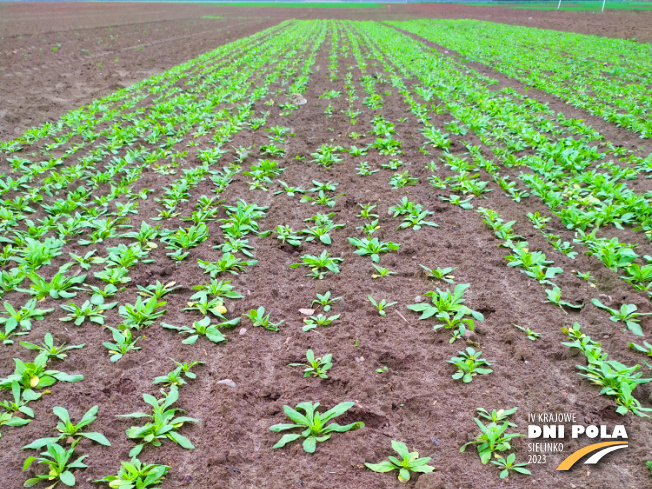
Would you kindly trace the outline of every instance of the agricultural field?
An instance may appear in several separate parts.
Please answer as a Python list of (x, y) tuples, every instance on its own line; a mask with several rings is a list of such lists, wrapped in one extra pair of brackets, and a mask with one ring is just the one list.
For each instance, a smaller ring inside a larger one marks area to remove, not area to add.
[[(238, 19), (199, 11), (202, 15), (172, 34), (164, 28), (151, 40), (175, 59), (197, 52), (163, 72), (108, 90), (96, 99), (0, 139), (0, 439), (3, 487), (232, 488), (388, 488), (529, 487), (562, 488), (649, 487), (651, 478), (652, 329), (652, 140), (648, 44), (486, 22), (450, 20), (279, 20), (260, 15), (240, 19), (242, 27), (204, 51), (198, 35), (185, 52), (167, 39), (186, 35), (181, 29), (225, 29)], [(598, 440), (564, 438), (564, 453), (530, 451), (527, 426), (533, 413), (570, 414), (578, 424), (626, 427), (629, 446), (594, 464), (555, 471), (568, 454)], [(125, 52), (139, 40), (138, 31), (123, 31), (111, 50)], [(80, 43), (70, 48), (71, 64), (81, 60)], [(497, 39), (514, 40), (497, 54)]]

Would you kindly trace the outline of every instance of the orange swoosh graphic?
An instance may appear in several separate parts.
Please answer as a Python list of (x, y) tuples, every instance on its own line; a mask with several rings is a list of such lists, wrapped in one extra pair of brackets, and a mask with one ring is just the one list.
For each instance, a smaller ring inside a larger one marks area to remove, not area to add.
[(629, 443), (625, 441), (619, 441), (617, 442), (604, 442), (593, 444), (578, 450), (569, 455), (557, 468), (556, 470), (568, 470), (580, 459), (587, 454), (594, 451), (604, 447), (616, 445), (625, 445)]

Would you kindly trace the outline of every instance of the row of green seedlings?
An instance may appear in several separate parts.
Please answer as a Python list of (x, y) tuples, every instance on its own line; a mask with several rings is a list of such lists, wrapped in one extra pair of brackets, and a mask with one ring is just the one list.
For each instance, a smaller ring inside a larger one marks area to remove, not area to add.
[[(65, 143), (75, 135), (108, 121), (117, 122), (125, 111), (129, 110), (142, 100), (153, 94), (161, 96), (169, 92), (174, 92), (176, 82), (183, 78), (188, 79), (187, 83), (194, 84), (200, 77), (213, 71), (218, 72), (228, 66), (232, 69), (234, 63), (238, 63), (245, 49), (251, 49), (285, 27), (280, 25), (228, 44), (159, 75), (144, 80), (93, 102), (87, 106), (71, 111), (62, 117), (56, 124), (48, 123), (30, 129), (18, 139), (1, 144), (0, 150), (19, 151), (24, 144), (34, 145), (42, 139), (53, 136), (66, 128), (72, 131), (54, 139), (57, 147)], [(192, 72), (200, 74), (191, 77)], [(120, 104), (117, 109), (110, 107)]]
[[(130, 117), (135, 122), (133, 128), (122, 128), (116, 124), (112, 126), (113, 134), (106, 137), (111, 143), (98, 146), (98, 150), (91, 151), (89, 155), (94, 156), (99, 153), (103, 155), (116, 154), (119, 149), (133, 144), (138, 136), (151, 128), (151, 134), (145, 139), (154, 144), (162, 134), (168, 134), (168, 141), (172, 135), (176, 137), (174, 143), (179, 141), (178, 134), (182, 138), (199, 119), (195, 116), (197, 112), (205, 111), (212, 112), (214, 105), (221, 102), (213, 100), (206, 100), (199, 104), (194, 101), (194, 95), (188, 93), (177, 96), (170, 101), (165, 101), (153, 106), (149, 118), (141, 119), (133, 119), (139, 114), (135, 114)], [(63, 164), (64, 159), (82, 147), (75, 147), (75, 149), (65, 153), (63, 158), (49, 160), (47, 165), (40, 167), (20, 158), (14, 158), (11, 162), (17, 170), (23, 168), (30, 173), (28, 179), (14, 186), (5, 185), (4, 192), (29, 181), (35, 173), (41, 173), (54, 166)], [(64, 184), (75, 179), (75, 167), (66, 170), (60, 175), (54, 173), (44, 182), (57, 184), (62, 178)], [(169, 150), (170, 145), (166, 144), (155, 152), (166, 156), (172, 153)], [(234, 79), (226, 80), (222, 88), (226, 90), (232, 88), (228, 83), (239, 83), (235, 75)], [(214, 118), (210, 116), (202, 125), (211, 123)], [(241, 100), (246, 94), (246, 89), (239, 96)], [(173, 128), (177, 125), (181, 126), (178, 132)], [(47, 182), (51, 178), (53, 182)], [(94, 140), (96, 136), (89, 139)], [(181, 114), (176, 113), (181, 110)]]
[[(122, 216), (126, 215), (129, 213), (133, 213), (134, 208), (137, 207), (137, 203), (131, 203), (127, 205), (130, 209), (123, 213), (122, 212)], [(70, 211), (75, 210), (76, 207), (79, 207), (79, 205), (75, 205), (72, 209), (56, 209), (62, 211)], [(119, 192), (116, 196), (114, 191), (111, 196), (111, 198), (115, 198), (121, 194)], [(76, 178), (76, 174), (72, 174), (67, 176), (66, 178)], [(246, 115), (246, 109), (244, 114), (242, 110), (239, 113), (240, 116)], [(104, 201), (102, 202), (96, 202), (99, 204), (105, 204), (109, 202)], [(25, 205), (25, 202), (18, 202), (17, 205)], [(102, 174), (109, 177), (113, 174), (109, 173)], [(169, 209), (166, 209), (166, 213), (170, 213)], [(133, 160), (133, 157), (129, 158), (129, 159)], [(146, 199), (146, 192), (144, 196)], [(147, 161), (150, 163), (152, 161)], [(164, 217), (166, 217), (164, 213)], [(204, 156), (204, 154), (201, 155)]]
[[(539, 138), (537, 142), (524, 132), (524, 137), (529, 141), (528, 144), (535, 144), (542, 147), (542, 154), (545, 154), (549, 159), (545, 161), (548, 167), (553, 161), (551, 158), (556, 158), (562, 167), (568, 166), (575, 167), (581, 163), (580, 154), (589, 164), (593, 161), (605, 155), (597, 153), (595, 149), (591, 149), (584, 140), (578, 141), (577, 148), (568, 145), (575, 140), (568, 139), (554, 147), (551, 145), (544, 147), (547, 140)], [(476, 132), (480, 131), (481, 139), (491, 147), (493, 140), (481, 135), (483, 131), (494, 138), (503, 139), (507, 140), (504, 133), (494, 131), (494, 133), (488, 132), (486, 124), (480, 124), (473, 121), (470, 113), (459, 112), (456, 107), (455, 114), (463, 120), (468, 123), (470, 128)], [(644, 219), (649, 213), (649, 206), (640, 197), (636, 197), (631, 191), (626, 195), (632, 195), (632, 199), (622, 201), (628, 205), (618, 212), (621, 216), (629, 210), (634, 211), (634, 215), (643, 216), (639, 219)], [(557, 121), (568, 127), (585, 135), (591, 135), (595, 133), (582, 126), (580, 122), (558, 117)], [(498, 156), (505, 158), (505, 165), (512, 166), (520, 162), (508, 152), (502, 151), (504, 148), (495, 147)], [(630, 172), (626, 174), (624, 170), (611, 163), (604, 163), (601, 165), (611, 169), (616, 178), (628, 178)], [(607, 214), (613, 206), (606, 205), (600, 212), (600, 217), (603, 221), (615, 219)], [(549, 121), (536, 117), (532, 120), (550, 130), (551, 126)], [(571, 215), (577, 215), (577, 205), (570, 209)], [(529, 105), (528, 111), (531, 112), (531, 101), (526, 101)], [(435, 72), (441, 74), (441, 70), (430, 71), (431, 74)], [(579, 171), (586, 167), (586, 165), (582, 165)], [(633, 198), (635, 205), (632, 209), (632, 200)], [(508, 147), (513, 144), (513, 141), (508, 143)], [(636, 161), (641, 165), (644, 161)], [(615, 149), (610, 145), (616, 155)], [(526, 118), (531, 116), (524, 114)], [(538, 157), (543, 164), (542, 158)], [(522, 96), (518, 96), (525, 101)], [(515, 97), (518, 95), (510, 94)], [(504, 89), (501, 93), (505, 92)]]
[[(155, 447), (160, 446), (163, 440), (168, 439), (186, 449), (195, 448), (188, 438), (177, 431), (186, 423), (197, 423), (196, 419), (185, 416), (177, 416), (176, 413), (185, 411), (173, 406), (179, 398), (178, 387), (187, 383), (184, 378), (195, 379), (197, 375), (190, 369), (203, 363), (199, 361), (181, 363), (174, 361), (177, 367), (166, 375), (158, 377), (154, 380), (154, 384), (162, 384), (170, 388), (167, 392), (161, 388), (162, 398), (157, 398), (147, 394), (143, 395), (143, 400), (153, 408), (151, 414), (141, 412), (117, 416), (127, 418), (150, 418), (143, 426), (133, 426), (126, 431), (127, 437), (139, 443), (129, 452), (130, 462), (121, 462), (122, 466), (116, 476), (107, 476), (93, 482), (107, 484), (111, 487), (137, 487), (141, 489), (152, 488), (162, 482), (171, 466), (160, 464), (147, 464), (137, 459), (144, 447), (150, 444)], [(84, 469), (88, 467), (83, 461), (87, 455), (75, 458), (76, 446), (81, 439), (85, 438), (104, 446), (111, 446), (110, 442), (102, 433), (85, 431), (87, 427), (97, 419), (98, 406), (94, 406), (85, 413), (77, 424), (73, 423), (68, 412), (65, 408), (58, 406), (53, 408), (53, 412), (60, 420), (56, 425), (57, 436), (38, 439), (22, 448), (26, 450), (37, 450), (46, 449), (38, 456), (31, 456), (24, 462), (23, 471), (28, 470), (34, 462), (43, 465), (48, 469), (47, 473), (39, 474), (25, 482), (25, 487), (31, 487), (42, 481), (47, 481), (53, 487), (59, 482), (68, 486), (74, 486), (76, 482), (73, 469)]]
[[(537, 31), (535, 35), (528, 27), (509, 26), (468, 20), (462, 21), (414, 21), (391, 24), (423, 36), (490, 66), (504, 74), (559, 97), (572, 105), (615, 124), (640, 133), (642, 138), (652, 137), (652, 129), (644, 114), (649, 114), (652, 107), (646, 100), (645, 82), (648, 72), (646, 65), (649, 53), (638, 44), (614, 39), (591, 37), (589, 42), (578, 42), (578, 35), (554, 31)], [(493, 46), (490, 40), (496, 38), (507, 39), (505, 48)], [(579, 61), (571, 67), (568, 62), (569, 57)], [(542, 76), (542, 71), (546, 71), (545, 82)], [(629, 54), (626, 58), (622, 55), (624, 50)]]
[[(612, 389), (602, 389), (601, 394), (616, 396), (616, 402), (619, 406), (617, 412), (623, 415), (630, 411), (639, 416), (647, 416), (644, 412), (652, 409), (642, 408), (639, 401), (632, 396), (633, 386), (630, 381), (640, 378), (640, 373), (635, 374), (641, 365), (629, 368), (618, 362), (605, 362), (606, 354), (590, 372), (595, 375), (591, 379), (602, 386), (606, 381)], [(526, 243), (522, 238), (511, 231), (512, 222), (506, 224), (492, 209), (480, 209), (484, 222), (494, 229), (495, 235), (504, 241), (504, 246), (512, 249), (513, 255), (506, 256), (510, 266), (519, 266), (525, 268), (524, 272), (531, 277), (536, 279), (541, 276), (545, 277), (548, 266), (551, 262), (546, 260), (542, 252), (528, 252)], [(610, 309), (611, 321), (622, 321), (630, 330), (635, 331), (638, 326), (638, 315), (634, 312), (622, 316), (619, 311)], [(561, 300), (561, 290), (557, 287), (546, 290), (548, 301), (559, 307), (574, 308), (579, 306)], [(620, 312), (628, 312), (629, 306)], [(579, 331), (579, 326), (576, 322), (574, 327)], [(599, 301), (593, 303), (598, 305)], [(639, 347), (644, 351), (644, 347)]]

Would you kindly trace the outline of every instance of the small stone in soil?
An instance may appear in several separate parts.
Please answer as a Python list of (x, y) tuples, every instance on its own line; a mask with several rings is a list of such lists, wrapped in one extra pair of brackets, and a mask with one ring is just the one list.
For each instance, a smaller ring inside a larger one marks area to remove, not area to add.
[(218, 381), (217, 384), (221, 384), (226, 385), (232, 388), (237, 388), (237, 385), (233, 380), (229, 379), (223, 379), (225, 380)]
[(239, 332), (239, 336), (240, 334), (241, 336), (247, 333), (245, 332), (247, 331), (246, 328), (241, 328)]

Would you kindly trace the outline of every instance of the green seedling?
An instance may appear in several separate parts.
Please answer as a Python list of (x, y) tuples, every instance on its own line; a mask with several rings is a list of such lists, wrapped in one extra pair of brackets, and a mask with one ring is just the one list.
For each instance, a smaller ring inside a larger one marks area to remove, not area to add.
[[(298, 428), (305, 428), (303, 432), (299, 434), (285, 434), (272, 448), (282, 448), (287, 444), (300, 438), (304, 437), (303, 446), (304, 451), (308, 453), (314, 453), (316, 448), (316, 443), (328, 440), (333, 432), (337, 432), (341, 433), (365, 427), (363, 422), (355, 422), (348, 425), (341, 426), (336, 423), (327, 424), (330, 420), (343, 414), (356, 404), (352, 402), (344, 402), (321, 414), (317, 410), (319, 403), (304, 402), (297, 405), (296, 410), (285, 404), (283, 408), (285, 413), (294, 423), (288, 424), (280, 424), (269, 427), (271, 431), (278, 432)], [(298, 410), (304, 411), (305, 415), (301, 414)]]
[(235, 253), (240, 252), (244, 255), (250, 258), (254, 258), (254, 256), (250, 250), (254, 250), (252, 246), (248, 244), (249, 240), (247, 239), (235, 238), (228, 236), (226, 236), (227, 241), (222, 244), (214, 246), (213, 249), (218, 249), (224, 253)]
[(525, 468), (529, 463), (515, 463), (515, 454), (511, 453), (505, 460), (503, 457), (499, 457), (496, 461), (493, 460), (490, 462), (496, 465), (503, 469), (500, 473), (500, 478), (504, 479), (508, 477), (512, 471), (522, 474), (531, 475), (531, 472)]
[(391, 187), (396, 189), (401, 188), (408, 186), (416, 185), (419, 181), (418, 178), (410, 176), (409, 171), (406, 170), (403, 174), (396, 173), (390, 177), (389, 183)]
[(186, 413), (182, 409), (170, 407), (178, 400), (178, 389), (177, 385), (172, 385), (167, 393), (162, 390), (163, 397), (159, 399), (144, 393), (143, 398), (146, 403), (152, 406), (152, 414), (138, 412), (125, 415), (118, 415), (118, 417), (131, 418), (146, 418), (150, 420), (140, 427), (133, 426), (126, 430), (127, 437), (139, 443), (129, 452), (129, 457), (137, 457), (145, 446), (150, 444), (156, 447), (161, 446), (161, 440), (168, 439), (186, 449), (191, 449), (195, 448), (189, 440), (177, 431), (186, 423), (198, 423), (196, 419), (184, 416), (175, 417), (177, 412)]
[(185, 377), (192, 380), (196, 379), (196, 374), (190, 370), (195, 366), (204, 364), (206, 362), (198, 361), (194, 361), (190, 363), (185, 362), (181, 363), (172, 360), (177, 366), (177, 368), (166, 375), (157, 377), (154, 380), (153, 384), (162, 384), (166, 386), (175, 385), (179, 386), (187, 384), (184, 378)]
[(379, 315), (385, 317), (386, 313), (385, 309), (392, 306), (396, 304), (398, 302), (393, 302), (389, 303), (384, 299), (378, 302), (374, 300), (372, 296), (368, 295), (369, 300), (379, 312)]
[[(302, 237), (296, 234), (294, 230), (290, 226), (282, 225), (278, 225), (274, 230), (277, 234), (277, 238), (280, 242), (284, 244), (286, 243), (296, 247), (300, 246), (301, 244)], [(272, 233), (272, 230), (260, 233), (260, 236), (265, 237)]]
[(23, 306), (17, 310), (7, 301), (2, 304), (6, 312), (2, 313), (5, 316), (0, 317), (0, 323), (11, 329), (13, 331), (19, 326), (26, 331), (30, 331), (32, 326), (32, 320), (42, 320), (47, 313), (54, 311), (54, 309), (40, 309), (36, 308), (37, 303), (37, 299), (31, 299)]
[(441, 312), (448, 312), (457, 314), (462, 311), (466, 315), (471, 315), (475, 320), (483, 321), (484, 317), (480, 312), (472, 310), (462, 304), (466, 301), (463, 296), (470, 284), (458, 284), (451, 294), (450, 290), (443, 291), (438, 288), (434, 291), (430, 291), (424, 294), (431, 298), (432, 304), (422, 303), (408, 305), (407, 308), (412, 311), (421, 312), (420, 320), (427, 319)]
[(420, 473), (429, 473), (434, 471), (435, 468), (426, 464), (431, 461), (431, 457), (427, 457), (419, 458), (418, 452), (410, 452), (405, 444), (399, 441), (391, 440), (392, 449), (401, 457), (399, 459), (393, 456), (388, 456), (389, 460), (377, 464), (365, 463), (365, 466), (375, 472), (389, 472), (395, 470), (399, 470), (398, 481), (404, 483), (410, 480), (410, 471)]
[(82, 438), (86, 438), (105, 446), (111, 446), (110, 442), (103, 434), (96, 432), (86, 432), (81, 430), (96, 420), (98, 411), (98, 406), (94, 406), (85, 413), (78, 424), (74, 425), (71, 420), (68, 411), (62, 407), (57, 406), (53, 408), (54, 414), (61, 420), (57, 423), (56, 430), (60, 433), (57, 437), (41, 438), (23, 447), (23, 449), (30, 449), (37, 450), (65, 439), (67, 444), (78, 441)]
[(104, 304), (104, 298), (96, 295), (94, 300), (86, 300), (80, 307), (71, 302), (65, 305), (61, 305), (61, 308), (68, 312), (67, 316), (59, 319), (62, 321), (74, 321), (75, 326), (80, 326), (87, 320), (102, 325), (104, 324), (104, 312), (113, 308), (117, 305), (117, 302), (114, 303)]
[(400, 244), (389, 242), (381, 242), (376, 238), (371, 239), (365, 238), (361, 239), (348, 237), (348, 240), (356, 249), (355, 253), (361, 256), (365, 256), (369, 255), (374, 263), (379, 263), (381, 253), (386, 253), (390, 251), (394, 251), (400, 249)]
[[(30, 418), (34, 418), (34, 411), (27, 406), (28, 403), (39, 399), (42, 395), (30, 389), (21, 389), (19, 382), (13, 381), (11, 387), (13, 401), (9, 400), (0, 401), (0, 407), (6, 411), (0, 414), (0, 427), (4, 425), (14, 427), (23, 426), (31, 422)], [(28, 418), (16, 416), (20, 413)]]
[(304, 377), (316, 376), (320, 378), (326, 379), (328, 378), (327, 373), (332, 367), (332, 354), (328, 354), (316, 359), (313, 352), (310, 348), (306, 353), (308, 364), (294, 363), (287, 365), (293, 367), (299, 366), (302, 367), (306, 367), (304, 370)]
[(41, 389), (54, 385), (57, 381), (66, 382), (77, 382), (83, 380), (83, 375), (71, 375), (52, 369), (46, 369), (48, 359), (43, 355), (38, 355), (33, 362), (23, 362), (19, 359), (13, 358), (16, 365), (14, 373), (5, 378), (0, 378), (0, 389), (12, 389), (13, 383), (17, 382), (21, 388), (26, 390), (35, 389)]
[(456, 205), (465, 210), (473, 209), (473, 205), (469, 202), (473, 199), (473, 196), (467, 198), (463, 200), (461, 197), (453, 194), (452, 193), (449, 197), (439, 196), (440, 200), (446, 201), (454, 205)]
[(561, 309), (565, 307), (573, 309), (580, 309), (584, 306), (584, 302), (578, 305), (567, 302), (561, 300), (561, 290), (559, 287), (555, 287), (552, 289), (546, 289), (545, 291), (547, 295), (548, 302), (549, 302), (557, 306)]
[(230, 280), (217, 280), (215, 279), (204, 285), (192, 286), (193, 290), (201, 291), (190, 297), (190, 299), (196, 299), (206, 295), (210, 295), (216, 298), (241, 299), (245, 296), (234, 290), (234, 286), (230, 285)]
[(474, 418), (474, 420), (483, 432), (473, 440), (465, 444), (460, 448), (460, 452), (465, 451), (466, 447), (470, 445), (476, 445), (482, 464), (487, 464), (496, 452), (504, 452), (512, 449), (511, 440), (518, 437), (526, 436), (518, 433), (505, 433), (510, 424), (507, 420), (502, 424), (492, 422), (485, 426), (478, 418)]
[(368, 176), (379, 171), (378, 169), (372, 170), (371, 170), (368, 162), (364, 161), (359, 163), (358, 167), (356, 169), (357, 174), (361, 175), (362, 176)]
[(104, 342), (103, 346), (108, 349), (110, 354), (112, 354), (110, 361), (114, 363), (121, 359), (124, 355), (130, 351), (136, 351), (142, 349), (139, 347), (135, 347), (136, 343), (142, 336), (134, 338), (130, 329), (126, 329), (122, 331), (116, 328), (108, 327), (111, 330), (114, 342), (116, 343)]
[(377, 273), (376, 274), (372, 274), (372, 278), (379, 278), (392, 275), (398, 275), (398, 273), (396, 272), (390, 271), (389, 269), (381, 267), (375, 264), (372, 264), (375, 269)]
[(302, 330), (306, 332), (315, 329), (319, 326), (325, 327), (330, 325), (334, 321), (338, 319), (342, 315), (340, 314), (328, 317), (324, 315), (320, 314), (316, 316), (311, 316), (303, 320), (305, 324), (302, 329)]
[(289, 197), (293, 197), (298, 194), (304, 194), (305, 190), (299, 187), (294, 187), (290, 186), (283, 181), (282, 182), (280, 179), (276, 181), (283, 186), (283, 190), (278, 191), (274, 192), (274, 195), (276, 195), (284, 193)]
[(620, 311), (610, 308), (602, 303), (597, 299), (593, 298), (592, 302), (596, 307), (608, 311), (611, 315), (610, 320), (613, 322), (623, 322), (632, 333), (638, 336), (644, 336), (642, 329), (639, 323), (640, 319), (637, 318), (652, 315), (652, 313), (637, 313), (637, 306), (633, 304), (622, 304), (620, 310)]
[(134, 329), (138, 329), (149, 326), (159, 318), (168, 310), (163, 308), (167, 302), (163, 301), (159, 302), (155, 297), (151, 297), (147, 301), (143, 301), (139, 295), (136, 299), (135, 304), (127, 304), (119, 307), (119, 315), (123, 318), (124, 326)]
[(155, 284), (151, 284), (146, 287), (141, 286), (137, 284), (137, 289), (139, 290), (138, 294), (144, 297), (153, 297), (157, 299), (161, 299), (166, 295), (171, 293), (175, 290), (180, 288), (180, 286), (175, 286), (177, 282), (173, 281), (164, 284), (157, 280)]
[(222, 299), (217, 297), (209, 300), (208, 295), (204, 290), (190, 297), (192, 300), (188, 302), (188, 307), (181, 310), (186, 311), (197, 311), (205, 316), (210, 314), (221, 319), (224, 319), (224, 315), (227, 311), (227, 310)]
[(29, 331), (20, 332), (16, 332), (17, 324), (12, 325), (6, 324), (5, 325), (4, 331), (0, 331), (0, 340), (3, 344), (8, 346), (14, 344), (13, 338), (17, 336), (23, 336), (29, 334)]
[(530, 340), (534, 341), (538, 340), (541, 336), (541, 334), (533, 331), (529, 328), (522, 327), (518, 325), (514, 324), (515, 327), (525, 333)]
[(82, 257), (79, 256), (73, 253), (69, 253), (70, 257), (74, 259), (79, 265), (83, 270), (88, 271), (94, 263), (98, 263), (97, 258), (92, 258), (98, 250), (95, 249), (88, 252)]
[(236, 275), (240, 272), (245, 272), (245, 267), (254, 265), (259, 262), (256, 260), (240, 260), (230, 253), (224, 253), (221, 260), (214, 262), (210, 262), (199, 259), (198, 260), (199, 267), (203, 269), (205, 273), (209, 274), (211, 278), (215, 278), (219, 275), (226, 272)]
[(129, 270), (124, 267), (117, 267), (115, 268), (107, 268), (99, 272), (94, 273), (95, 278), (114, 286), (129, 283), (132, 279), (128, 276)]
[(492, 365), (481, 357), (480, 359), (481, 351), (476, 351), (471, 347), (467, 347), (465, 352), (461, 351), (458, 351), (459, 357), (453, 357), (447, 362), (454, 364), (458, 369), (458, 371), (452, 375), (453, 380), (462, 379), (464, 383), (470, 383), (476, 375), (485, 375), (493, 372), (493, 370), (484, 367)]
[(452, 336), (449, 342), (452, 344), (458, 339), (464, 338), (466, 330), (474, 331), (475, 329), (474, 321), (470, 318), (465, 317), (467, 313), (465, 310), (460, 310), (453, 314), (447, 311), (444, 311), (437, 313), (436, 318), (441, 322), (433, 327), (432, 331), (436, 331), (442, 327), (451, 331)]
[(309, 255), (302, 255), (302, 263), (292, 264), (289, 268), (298, 268), (302, 265), (309, 267), (312, 272), (306, 275), (317, 279), (323, 279), (329, 271), (336, 274), (341, 273), (338, 264), (343, 261), (343, 258), (331, 257), (331, 254), (323, 250), (319, 256)]
[(41, 457), (29, 457), (25, 462), (23, 466), (23, 471), (27, 471), (34, 462), (45, 465), (48, 469), (48, 473), (44, 474), (39, 474), (35, 477), (27, 480), (24, 484), (25, 487), (31, 487), (42, 481), (46, 481), (51, 484), (50, 488), (54, 487), (60, 482), (68, 486), (74, 486), (76, 482), (75, 476), (72, 472), (73, 469), (84, 469), (88, 467), (81, 461), (88, 456), (86, 455), (79, 457), (73, 461), (72, 459), (77, 442), (75, 441), (68, 450), (55, 443), (47, 445), (46, 451), (41, 453)]
[(361, 226), (356, 227), (356, 229), (368, 235), (371, 235), (376, 232), (380, 228), (378, 219), (373, 220), (373, 221), (366, 223)]
[(270, 322), (270, 314), (265, 314), (265, 308), (261, 306), (256, 309), (249, 310), (249, 313), (244, 315), (252, 321), (254, 327), (258, 327), (261, 326), (270, 331), (279, 331), (279, 327), (285, 320), (282, 320), (277, 323)]
[(194, 321), (191, 327), (183, 326), (175, 326), (164, 322), (160, 323), (163, 328), (179, 331), (180, 334), (184, 334), (191, 335), (182, 341), (183, 344), (195, 344), (200, 336), (204, 336), (210, 341), (217, 343), (226, 342), (227, 340), (222, 334), (219, 328), (231, 328), (236, 326), (240, 321), (240, 317), (221, 323), (215, 324), (211, 324), (211, 320), (209, 316), (207, 316), (198, 321)]
[(423, 268), (425, 275), (429, 278), (433, 278), (437, 280), (441, 280), (448, 283), (454, 283), (454, 276), (449, 274), (453, 271), (457, 269), (457, 267), (451, 267), (431, 269), (423, 265), (419, 265)]
[(66, 351), (83, 348), (86, 344), (65, 346), (65, 342), (59, 346), (55, 346), (52, 334), (46, 333), (44, 338), (44, 342), (40, 345), (23, 341), (20, 342), (21, 346), (29, 350), (34, 350), (39, 352), (38, 355), (44, 357), (48, 360), (52, 358), (62, 360), (67, 357)]
[(328, 291), (323, 294), (316, 293), (317, 299), (312, 301), (311, 306), (317, 305), (318, 306), (322, 306), (323, 311), (326, 312), (330, 311), (333, 303), (342, 299), (342, 297), (337, 297), (331, 298), (331, 293), (332, 292)]
[(639, 345), (631, 342), (627, 344), (629, 345), (628, 346), (633, 349), (648, 356), (648, 357), (652, 357), (652, 344), (648, 343), (647, 341), (643, 341), (643, 345)]
[[(505, 410), (506, 409), (492, 410), (490, 414), (490, 412), (483, 408), (477, 408), (477, 410), (479, 417), (486, 419), (495, 423), (501, 422), (506, 420), (510, 416), (514, 414), (518, 409), (517, 407), (511, 409)], [(515, 423), (508, 422), (509, 427), (517, 427)]]
[(372, 211), (377, 207), (377, 205), (365, 204), (358, 204), (358, 205), (361, 209), (360, 213), (356, 215), (356, 217), (361, 218), (367, 218), (371, 219), (380, 217), (378, 215), (371, 212)]
[(93, 482), (98, 483), (106, 483), (110, 488), (125, 489), (157, 489), (151, 486), (162, 484), (166, 474), (170, 466), (159, 464), (144, 464), (134, 456), (129, 462), (121, 462), (122, 466), (118, 471), (117, 476), (107, 476)]

